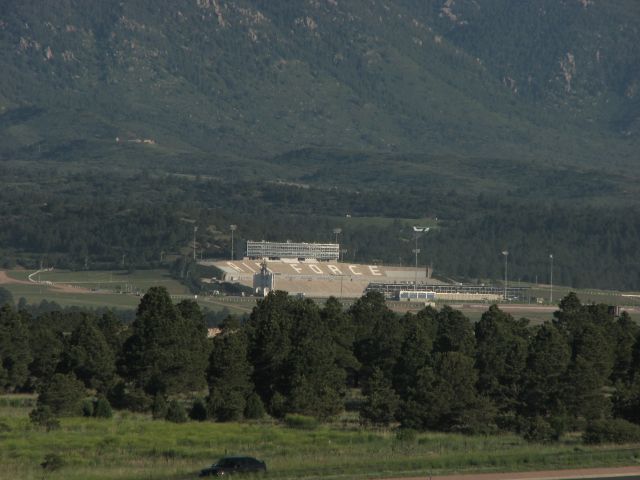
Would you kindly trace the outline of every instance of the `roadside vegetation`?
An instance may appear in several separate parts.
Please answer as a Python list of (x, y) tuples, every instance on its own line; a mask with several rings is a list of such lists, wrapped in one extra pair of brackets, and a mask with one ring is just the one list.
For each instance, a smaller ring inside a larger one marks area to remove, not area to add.
[[(0, 470), (0, 479), (67, 479), (71, 480), (140, 479), (188, 479), (197, 477), (197, 472), (224, 455), (247, 454), (267, 461), (270, 479), (356, 479), (482, 471), (509, 471), (635, 464), (640, 457), (640, 447), (632, 445), (584, 446), (579, 437), (568, 435), (552, 445), (529, 443), (517, 435), (509, 434), (472, 436), (431, 432), (404, 432), (395, 428), (363, 427), (347, 416), (330, 423), (307, 429), (296, 428), (273, 420), (215, 423), (190, 421), (182, 424), (152, 419), (150, 414), (119, 412), (110, 419), (80, 418), (61, 418), (59, 429), (48, 431), (29, 422), (28, 414), (35, 402), (35, 397), (4, 395), (0, 399), (0, 461), (4, 467)], [(58, 467), (48, 470), (41, 465), (48, 456), (56, 460)]]

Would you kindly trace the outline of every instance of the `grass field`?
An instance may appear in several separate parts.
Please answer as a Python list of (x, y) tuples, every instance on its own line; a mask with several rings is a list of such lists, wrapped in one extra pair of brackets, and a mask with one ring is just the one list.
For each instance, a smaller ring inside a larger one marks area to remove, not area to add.
[[(437, 474), (453, 472), (506, 471), (575, 467), (626, 465), (636, 464), (640, 459), (640, 445), (593, 447), (583, 447), (576, 436), (568, 436), (556, 445), (531, 445), (514, 435), (473, 436), (433, 433), (418, 433), (415, 438), (401, 439), (394, 430), (362, 429), (352, 421), (306, 430), (292, 429), (274, 422), (221, 424), (212, 422), (177, 424), (151, 420), (148, 416), (120, 412), (111, 420), (76, 418), (61, 419), (61, 430), (46, 432), (32, 426), (27, 416), (34, 398), (5, 396), (0, 399), (0, 479), (168, 479), (196, 478), (198, 470), (224, 455), (238, 454), (255, 456), (268, 462), (269, 478), (286, 479), (356, 479)], [(46, 454), (59, 454), (65, 463), (61, 469), (44, 475), (40, 466)]]
[[(151, 286), (163, 286), (176, 298), (193, 298), (186, 287), (171, 277), (167, 270), (142, 270), (129, 273), (125, 271), (61, 271), (55, 270), (38, 273), (32, 276), (33, 280), (42, 283), (6, 283), (1, 286), (11, 292), (16, 302), (23, 296), (29, 304), (37, 304), (43, 300), (54, 301), (63, 307), (74, 306), (93, 308), (103, 307), (119, 309), (136, 309), (141, 297)], [(241, 314), (251, 310), (249, 306), (222, 302), (210, 297), (198, 298), (200, 305), (214, 311), (228, 308), (231, 312)], [(33, 271), (21, 270), (8, 270), (7, 274), (10, 278), (23, 282), (28, 282)], [(64, 289), (54, 288), (58, 285), (66, 287)]]
[[(33, 280), (43, 283), (11, 283), (1, 285), (12, 293), (16, 301), (23, 296), (31, 304), (38, 303), (43, 300), (54, 301), (63, 307), (74, 306), (93, 308), (104, 307), (119, 309), (135, 309), (142, 295), (152, 286), (165, 286), (175, 299), (191, 297), (186, 287), (171, 277), (167, 270), (144, 270), (132, 272), (120, 271), (59, 271), (55, 270), (40, 273), (32, 276)], [(583, 304), (597, 303), (635, 307), (640, 306), (640, 295), (625, 295), (620, 292), (590, 289), (573, 289), (563, 286), (554, 286), (553, 297), (555, 306), (569, 291), (576, 291)], [(226, 308), (237, 315), (250, 312), (257, 299), (245, 297), (200, 297), (196, 300), (203, 307), (216, 311)], [(522, 312), (512, 312), (513, 317), (527, 317), (534, 323), (539, 323), (552, 318), (552, 313), (544, 311), (539, 312), (531, 310), (525, 305)], [(550, 290), (548, 286), (522, 283), (518, 285), (529, 287), (531, 296), (541, 298), (548, 305)], [(486, 309), (463, 304), (455, 306), (472, 320), (477, 321)], [(9, 277), (18, 281), (27, 282), (33, 271), (19, 270), (11, 270), (6, 272)], [(73, 286), (78, 289), (67, 288), (63, 291), (43, 282), (50, 282), (57, 285)], [(418, 310), (422, 308), (419, 304), (411, 305), (411, 310)], [(345, 299), (345, 306), (349, 306), (353, 300)], [(438, 302), (438, 308), (445, 303)], [(377, 221), (373, 218), (367, 219), (371, 221)], [(421, 225), (429, 221), (425, 219)]]

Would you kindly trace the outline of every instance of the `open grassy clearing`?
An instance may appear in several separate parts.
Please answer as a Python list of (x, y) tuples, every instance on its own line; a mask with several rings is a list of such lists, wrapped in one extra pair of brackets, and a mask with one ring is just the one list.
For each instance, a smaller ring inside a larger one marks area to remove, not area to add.
[[(61, 285), (77, 287), (77, 292), (60, 290), (44, 283), (6, 283), (1, 286), (11, 292), (16, 302), (21, 298), (25, 298), (28, 304), (37, 304), (44, 300), (55, 302), (63, 307), (75, 306), (91, 308), (136, 309), (140, 301), (140, 296), (153, 286), (164, 286), (176, 300), (183, 298), (194, 298), (185, 286), (171, 277), (167, 270), (142, 270), (129, 273), (125, 271), (64, 271), (53, 270), (34, 275), (33, 280), (43, 282), (51, 282), (57, 285)], [(240, 315), (251, 311), (256, 301), (239, 303), (227, 302), (215, 297), (199, 297), (197, 300), (201, 307), (216, 311), (226, 308), (232, 313)], [(35, 272), (31, 270), (11, 270), (5, 272), (10, 278), (23, 282), (29, 282), (28, 276)]]
[(422, 433), (408, 440), (401, 440), (393, 430), (363, 429), (352, 423), (337, 423), (312, 430), (291, 429), (274, 422), (221, 424), (212, 422), (177, 424), (151, 420), (148, 416), (123, 412), (108, 420), (77, 418), (62, 419), (60, 430), (48, 432), (32, 427), (28, 418), (31, 400), (23, 398), (15, 403), (7, 396), (0, 398), (0, 422), (3, 426), (0, 436), (0, 479), (41, 479), (43, 474), (40, 464), (48, 453), (56, 453), (63, 458), (66, 466), (45, 476), (49, 479), (179, 479), (196, 478), (198, 470), (224, 455), (239, 454), (253, 455), (266, 461), (272, 478), (292, 479), (297, 478), (311, 479), (320, 478), (349, 479), (438, 474), (453, 472), (499, 471), (546, 469), (550, 468), (625, 465), (636, 464), (640, 459), (640, 445), (599, 447), (583, 447), (575, 436), (568, 436), (556, 445), (531, 445), (514, 435), (472, 436), (432, 433)]

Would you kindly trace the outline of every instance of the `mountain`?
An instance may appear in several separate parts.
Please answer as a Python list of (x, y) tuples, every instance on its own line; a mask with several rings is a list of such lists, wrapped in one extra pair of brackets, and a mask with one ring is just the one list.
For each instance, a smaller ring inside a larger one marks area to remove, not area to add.
[(53, 4), (39, 0), (5, 0), (0, 6), (0, 153), (4, 159), (79, 160), (148, 159), (208, 168), (229, 165), (288, 175), (264, 160), (305, 149), (394, 154), (449, 155), (478, 159), (493, 158), (532, 162), (544, 168), (563, 165), (589, 169), (603, 164), (623, 172), (635, 163), (640, 142), (640, 6), (636, 0), (374, 0), (185, 0), (64, 0)]

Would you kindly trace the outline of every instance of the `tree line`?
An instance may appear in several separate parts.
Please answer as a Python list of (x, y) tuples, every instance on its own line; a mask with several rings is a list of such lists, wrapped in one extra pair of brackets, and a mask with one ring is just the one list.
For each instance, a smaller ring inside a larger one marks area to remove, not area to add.
[[(420, 218), (438, 218), (437, 227), (419, 241), (421, 265), (432, 264), (436, 274), (471, 282), (503, 277), (502, 250), (509, 250), (509, 277), (514, 280), (549, 283), (549, 255), (554, 254), (554, 283), (580, 288), (589, 287), (637, 291), (640, 284), (638, 269), (629, 267), (640, 264), (640, 219), (637, 206), (576, 206), (569, 204), (550, 205), (538, 200), (528, 203), (510, 196), (445, 193), (435, 188), (425, 193), (423, 185), (406, 187), (400, 195), (397, 188), (381, 185), (364, 189), (307, 187), (247, 180), (228, 181), (167, 175), (95, 173), (52, 173), (61, 181), (37, 188), (40, 174), (6, 169), (7, 185), (0, 192), (0, 268), (50, 266), (75, 270), (168, 267), (174, 259), (192, 255), (193, 227), (198, 225), (197, 252), (205, 258), (231, 258), (230, 224), (238, 225), (235, 240), (236, 259), (246, 240), (334, 241), (333, 228), (340, 227), (344, 261), (413, 265), (414, 232), (411, 227)], [(179, 278), (189, 279), (181, 270)]]
[[(33, 421), (49, 426), (60, 415), (96, 414), (113, 408), (152, 413), (154, 417), (186, 420), (187, 413), (178, 398), (192, 398), (189, 415), (196, 420), (235, 421), (267, 415), (281, 419), (296, 413), (326, 421), (347, 409), (358, 409), (362, 424), (465, 433), (517, 432), (534, 441), (552, 441), (568, 431), (583, 431), (589, 441), (640, 439), (640, 329), (625, 312), (615, 318), (605, 305), (583, 305), (573, 292), (564, 298), (550, 321), (532, 327), (526, 319), (517, 319), (493, 305), (475, 325), (459, 311), (447, 306), (400, 315), (388, 309), (380, 293), (368, 293), (345, 310), (337, 299), (330, 297), (322, 307), (310, 300), (291, 297), (285, 292), (273, 292), (258, 303), (245, 322), (229, 316), (220, 326), (220, 333), (209, 339), (200, 307), (189, 299), (174, 305), (164, 287), (154, 287), (142, 298), (132, 323), (124, 324), (108, 311), (100, 315), (78, 311), (49, 312), (34, 316), (7, 303), (0, 310), (0, 387), (5, 391), (36, 391), (39, 395)], [(347, 392), (359, 392), (357, 401), (346, 403)]]

